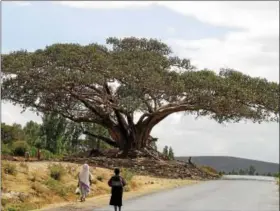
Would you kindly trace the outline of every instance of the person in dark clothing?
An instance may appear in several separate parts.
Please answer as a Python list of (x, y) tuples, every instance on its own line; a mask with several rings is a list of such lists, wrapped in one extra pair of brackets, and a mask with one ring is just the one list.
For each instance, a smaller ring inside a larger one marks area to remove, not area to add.
[(108, 182), (108, 184), (111, 188), (111, 194), (110, 205), (114, 206), (115, 211), (117, 211), (117, 208), (119, 208), (119, 211), (121, 211), (122, 203), (123, 192), (123, 188), (126, 184), (125, 180), (119, 175), (120, 173), (120, 171), (117, 167), (114, 171), (115, 175), (111, 177), (111, 178)]

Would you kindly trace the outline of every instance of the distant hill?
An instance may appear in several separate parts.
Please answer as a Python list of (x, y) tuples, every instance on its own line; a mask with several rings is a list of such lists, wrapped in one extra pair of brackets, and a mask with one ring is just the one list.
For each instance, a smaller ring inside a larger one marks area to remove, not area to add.
[[(274, 174), (279, 172), (279, 163), (274, 163), (261, 161), (242, 158), (223, 156), (195, 156), (193, 157), (192, 158), (192, 162), (198, 165), (205, 165), (210, 166), (214, 168), (218, 171), (225, 172), (227, 173), (232, 171), (233, 169), (236, 171), (248, 169), (251, 165), (255, 167), (257, 172), (260, 174), (265, 174), (270, 173)], [(177, 160), (186, 161), (188, 161), (188, 157), (176, 157)]]

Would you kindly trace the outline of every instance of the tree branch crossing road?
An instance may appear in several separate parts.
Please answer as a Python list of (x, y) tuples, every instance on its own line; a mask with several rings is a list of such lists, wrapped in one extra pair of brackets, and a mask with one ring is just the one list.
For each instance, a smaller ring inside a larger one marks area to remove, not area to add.
[[(273, 178), (231, 176), (233, 177), (227, 177), (222, 180), (205, 182), (168, 191), (145, 196), (130, 200), (124, 201), (123, 211), (279, 211), (279, 188)], [(109, 211), (114, 209), (110, 206), (99, 209), (94, 209), (94, 211)]]

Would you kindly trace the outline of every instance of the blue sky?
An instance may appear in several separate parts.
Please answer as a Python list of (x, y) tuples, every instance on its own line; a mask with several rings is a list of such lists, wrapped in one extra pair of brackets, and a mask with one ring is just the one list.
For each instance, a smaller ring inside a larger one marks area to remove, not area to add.
[[(59, 42), (71, 42), (85, 44), (93, 42), (104, 43), (106, 38), (111, 36), (122, 37), (133, 36), (160, 39), (170, 45), (176, 54), (181, 57), (189, 58), (193, 64), (199, 68), (209, 68), (217, 71), (223, 67), (230, 67), (252, 76), (262, 77), (279, 82), (279, 4), (275, 2), (247, 2), (243, 1), (235, 2), (225, 1), (213, 2), (193, 2), (189, 1), (181, 2), (114, 2), (85, 2), (81, 1), (73, 2), (10, 2), (4, 1), (2, 5), (2, 52), (6, 53), (14, 50), (25, 49), (32, 51)], [(227, 155), (275, 162), (279, 162), (279, 125), (275, 123), (254, 124), (249, 122), (245, 123), (220, 125), (213, 121), (206, 118), (195, 120), (194, 116), (185, 116), (181, 114), (173, 114), (162, 122), (152, 131), (152, 135), (159, 138), (158, 147), (162, 148), (166, 145), (172, 146), (176, 155), (188, 156), (203, 155)], [(2, 121), (11, 124), (15, 122), (23, 124), (31, 120), (40, 122), (41, 118), (29, 111), (21, 113), (21, 108), (2, 101), (1, 110)]]
[(83, 44), (94, 42), (103, 43), (106, 38), (110, 36), (115, 36), (119, 37), (128, 36), (149, 37), (161, 39), (166, 39), (170, 38), (179, 39), (187, 39), (222, 38), (230, 31), (239, 29), (232, 27), (228, 27), (214, 26), (210, 24), (202, 22), (191, 16), (184, 16), (164, 7), (155, 5), (150, 7), (140, 8), (135, 8), (128, 10), (126, 8), (117, 10), (109, 9), (89, 9), (73, 8), (48, 2), (34, 2), (30, 5), (22, 6), (12, 2), (2, 2), (2, 12), (3, 23), (2, 28), (3, 32), (2, 37), (2, 48), (4, 52), (20, 49), (21, 48), (31, 50), (44, 47), (56, 42), (77, 42)]

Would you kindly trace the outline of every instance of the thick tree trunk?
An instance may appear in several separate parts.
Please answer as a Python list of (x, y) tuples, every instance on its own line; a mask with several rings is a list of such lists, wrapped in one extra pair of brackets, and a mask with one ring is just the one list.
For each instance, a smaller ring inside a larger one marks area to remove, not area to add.
[(133, 121), (133, 116), (127, 114), (127, 121), (120, 113), (116, 111), (117, 120), (118, 124), (112, 125), (108, 125), (108, 131), (111, 137), (112, 138), (101, 137), (93, 134), (94, 137), (98, 138), (115, 147), (119, 148), (122, 152), (122, 157), (127, 157), (130, 151), (135, 150), (142, 150), (148, 147), (153, 140), (150, 134), (154, 126), (156, 125), (165, 118), (173, 112), (174, 108), (169, 108), (154, 114), (148, 115), (142, 115), (148, 117), (146, 118), (141, 117), (136, 125)]
[(137, 126), (137, 128), (134, 124), (129, 127), (132, 128), (133, 126), (133, 130), (131, 130), (123, 132), (117, 127), (114, 128), (109, 130), (110, 135), (115, 142), (117, 143), (119, 148), (122, 152), (122, 157), (127, 157), (129, 152), (132, 150), (141, 150), (148, 146), (149, 144), (152, 140), (150, 137), (151, 128), (149, 128), (145, 125)]

